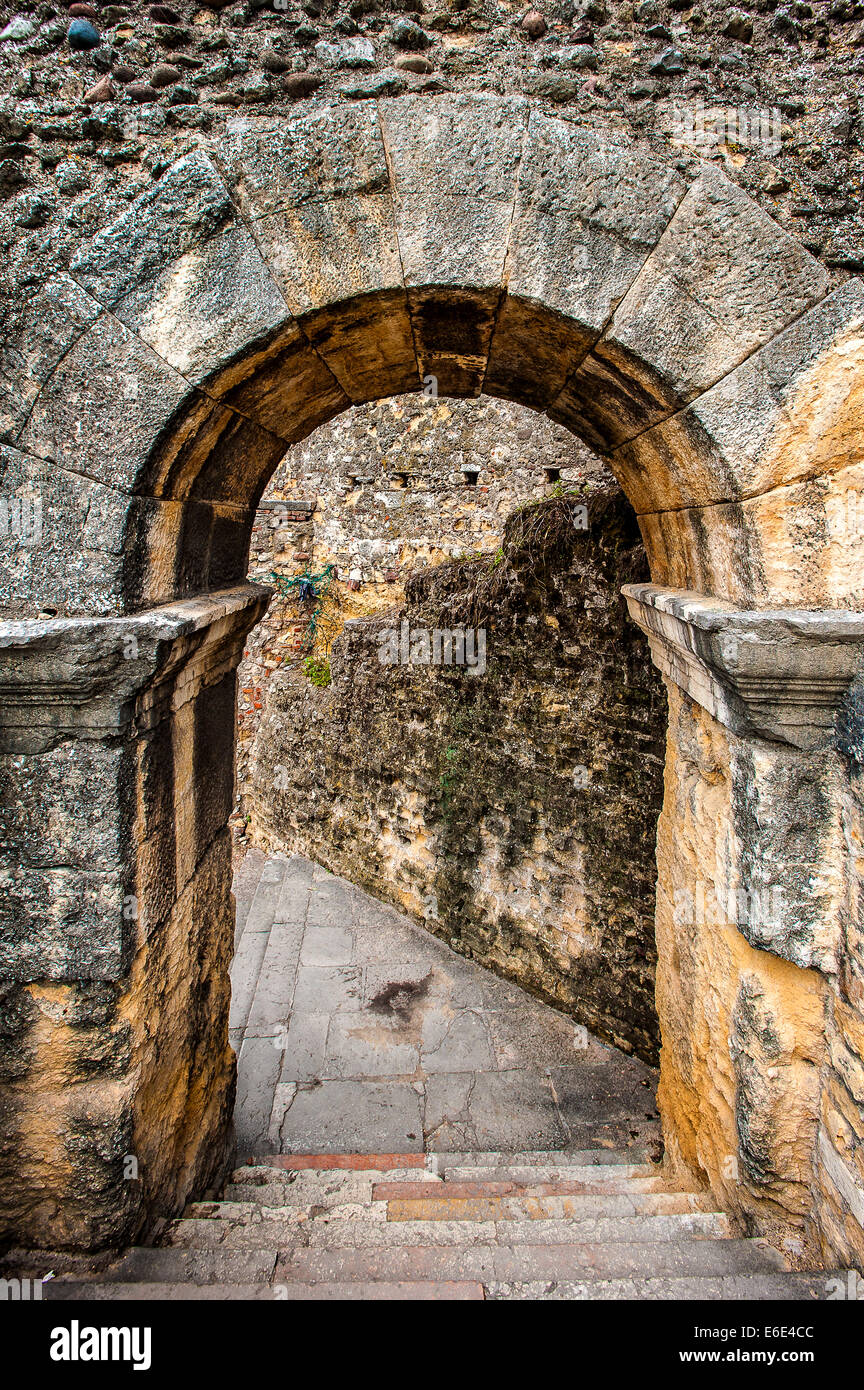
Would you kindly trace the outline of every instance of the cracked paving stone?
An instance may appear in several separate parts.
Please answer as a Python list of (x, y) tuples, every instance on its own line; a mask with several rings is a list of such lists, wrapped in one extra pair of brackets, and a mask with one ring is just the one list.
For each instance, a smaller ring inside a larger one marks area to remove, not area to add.
[(655, 1107), (655, 1073), (641, 1063), (581, 1032), (570, 1019), (460, 956), (409, 919), (299, 855), (252, 861), (238, 885), (246, 917), (232, 971), (232, 1045), (239, 1050), (235, 1123), (242, 1152), (394, 1152), (449, 1152), (627, 1148), (657, 1144), (660, 1130)]
[(411, 1085), (404, 1082), (349, 1081), (330, 1080), (309, 1088), (300, 1087), (281, 1125), (281, 1145), (284, 1152), (358, 1153), (386, 1151), (396, 1153), (422, 1152), (423, 1146), (420, 1098)]

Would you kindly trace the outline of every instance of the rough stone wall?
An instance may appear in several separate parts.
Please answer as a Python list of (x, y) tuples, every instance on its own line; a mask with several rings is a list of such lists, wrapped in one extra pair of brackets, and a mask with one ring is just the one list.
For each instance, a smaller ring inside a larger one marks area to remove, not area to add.
[[(273, 575), (321, 574), (329, 562), (337, 567), (313, 650), (325, 655), (346, 620), (371, 614), (403, 602), (405, 578), (415, 569), (479, 551), (494, 553), (500, 544), (506, 517), (521, 503), (591, 479), (613, 483), (609, 472), (569, 431), (524, 408), (488, 398), (464, 401), (405, 396), (353, 409), (317, 430), (307, 441), (290, 449), (275, 473), (256, 514), (251, 543), (249, 580), (267, 584)], [(251, 633), (239, 672), (237, 791), (247, 792), (247, 759), (271, 673), (286, 663), (299, 664), (310, 647), (307, 635), (310, 609), (275, 593), (265, 618)]]
[[(587, 493), (589, 530), (575, 529), (572, 497), (549, 499), (517, 512), (507, 525), (501, 558), (467, 560), (416, 573), (408, 583), (405, 606), (347, 626), (332, 649), (332, 684), (320, 691), (290, 668), (273, 675), (252, 759), (250, 836), (261, 848), (299, 850), (399, 905), (459, 950), (545, 999), (616, 1044), (655, 1061), (658, 1038), (654, 1001), (654, 837), (661, 796), (665, 699), (643, 638), (627, 620), (619, 586), (646, 569), (634, 516), (619, 493)], [(412, 627), (453, 628), (461, 623), (487, 630), (487, 670), (471, 674), (461, 667), (383, 665), (379, 659), (379, 633), (406, 619)]]
[[(659, 154), (677, 154), (685, 169), (693, 154), (721, 161), (727, 173), (838, 274), (864, 268), (860, 99), (864, 37), (864, 6), (856, 0), (744, 0), (733, 8), (716, 0), (690, 5), (681, 0), (557, 0), (529, 18), (524, 5), (496, 0), (348, 0), (224, 3), (175, 0), (173, 6), (98, 4), (81, 24), (92, 24), (98, 46), (77, 51), (71, 46), (65, 5), (24, 0), (0, 7), (6, 23), (0, 32), (0, 196), (3, 200), (0, 236), (12, 320), (21, 294), (67, 263), (80, 237), (118, 213), (202, 133), (213, 133), (239, 114), (286, 114), (298, 98), (355, 102), (413, 91), (479, 90), (528, 93), (562, 113), (648, 141)], [(725, 138), (715, 139), (719, 117)]]

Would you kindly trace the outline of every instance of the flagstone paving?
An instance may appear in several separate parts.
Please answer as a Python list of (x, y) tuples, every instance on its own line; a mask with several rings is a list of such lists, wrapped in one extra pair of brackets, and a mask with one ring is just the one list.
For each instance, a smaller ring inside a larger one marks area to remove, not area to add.
[(270, 857), (249, 849), (236, 874), (237, 946), (232, 972), (231, 1041), (238, 1055), (238, 1089), (235, 1116), (239, 1161), (256, 1154), (563, 1150), (592, 1148), (660, 1150), (653, 1069), (592, 1037), (566, 1017), (454, 952), (411, 920), (302, 856)]

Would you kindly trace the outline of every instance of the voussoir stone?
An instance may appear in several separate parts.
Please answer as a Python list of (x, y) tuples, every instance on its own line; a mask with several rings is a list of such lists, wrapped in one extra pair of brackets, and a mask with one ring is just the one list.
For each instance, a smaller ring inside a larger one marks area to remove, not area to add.
[[(487, 388), (501, 394), (528, 390), (530, 403), (545, 406), (553, 400), (590, 345), (596, 340), (673, 216), (686, 188), (676, 173), (654, 159), (566, 122), (532, 111), (519, 179), (518, 195), (507, 263), (508, 298), (499, 317), (486, 380)], [(539, 305), (575, 322), (564, 333), (560, 324), (539, 330)]]
[(198, 385), (207, 379), (209, 391), (220, 396), (224, 388), (220, 375), (243, 351), (278, 330), (292, 316), (249, 230), (237, 224), (191, 248), (114, 306), (114, 314), (188, 380)]
[(381, 122), (390, 162), (406, 284), (500, 285), (514, 200), (528, 107), (523, 98), (451, 97), (436, 99), (406, 95), (382, 107)]
[(104, 314), (73, 346), (44, 385), (21, 438), (21, 446), (36, 456), (53, 460), (72, 471), (81, 471), (108, 485), (130, 490), (153, 445), (191, 390), (188, 383), (120, 323)]
[[(308, 338), (297, 324), (292, 320), (260, 347), (252, 357), (238, 362), (222, 374), (219, 384), (220, 398), (243, 416), (249, 416), (274, 436), (276, 449), (306, 436), (320, 424), (346, 408), (349, 398), (326, 363), (310, 344)], [(244, 485), (241, 495), (246, 502), (248, 488)], [(229, 491), (224, 493), (226, 500), (231, 500)]]
[(72, 345), (99, 316), (100, 307), (69, 275), (62, 273), (52, 279), (23, 307), (21, 319), (0, 350), (0, 436), (13, 440), (23, 427), (42, 385)]
[(446, 98), (403, 97), (383, 105), (380, 117), (391, 170), (398, 236), (421, 378), (435, 378), (439, 392), (460, 396), (477, 394), (482, 386), (502, 283), (528, 108), (523, 98), (489, 98), (483, 96)]
[[(629, 358), (636, 352), (651, 364), (670, 394), (670, 404), (685, 401), (707, 388), (826, 294), (829, 282), (827, 271), (735, 185), (716, 171), (706, 171), (688, 193), (669, 228), (617, 312), (600, 354), (620, 365), (622, 353)], [(701, 342), (699, 355), (692, 354), (693, 341)]]
[(671, 222), (617, 310), (609, 328), (561, 396), (556, 414), (600, 450), (625, 442), (709, 387), (828, 292), (828, 275), (824, 268), (723, 174), (709, 168), (688, 191)]
[(152, 280), (168, 262), (175, 260), (235, 220), (235, 212), (227, 190), (207, 156), (197, 151), (178, 160), (154, 185), (132, 203), (127, 211), (101, 231), (73, 257), (70, 268), (72, 275), (99, 301), (109, 308), (140, 285)]
[[(616, 458), (653, 479), (653, 491), (634, 500), (639, 510), (652, 506), (698, 504), (767, 491), (818, 474), (827, 477), (860, 461), (858, 437), (864, 394), (864, 282), (853, 278), (820, 302), (679, 413), (616, 451)], [(715, 471), (709, 475), (704, 465), (707, 459), (715, 460)]]
[(640, 512), (653, 574), (674, 587), (697, 584), (708, 592), (725, 594), (744, 604), (780, 601), (807, 608), (840, 603), (864, 607), (864, 533), (855, 520), (864, 490), (864, 471), (858, 443), (864, 399), (864, 288), (859, 280), (847, 281), (689, 406), (615, 451), (611, 461)]
[[(396, 391), (417, 388), (417, 367), (406, 303), (385, 151), (374, 109), (333, 109), (305, 116), (288, 126), (233, 120), (218, 153), (232, 192), (254, 231), (256, 241), (293, 313), (306, 316), (305, 331), (352, 400), (365, 400), (376, 390), (371, 381), (377, 376), (378, 388)], [(338, 308), (341, 301), (352, 301), (352, 307)]]

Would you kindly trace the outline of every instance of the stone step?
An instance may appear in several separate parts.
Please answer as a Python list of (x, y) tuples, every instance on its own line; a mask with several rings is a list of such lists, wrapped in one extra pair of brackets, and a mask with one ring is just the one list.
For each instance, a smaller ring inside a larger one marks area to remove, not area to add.
[[(183, 1284), (256, 1285), (267, 1284), (273, 1275), (279, 1252), (277, 1247), (266, 1248), (262, 1241), (257, 1245), (243, 1250), (213, 1247), (200, 1249), (140, 1246), (129, 1248), (107, 1267), (100, 1269), (86, 1282), (144, 1284), (153, 1282)], [(63, 1281), (80, 1282), (82, 1277), (81, 1271), (68, 1275)]]
[[(223, 1200), (253, 1201), (263, 1205), (295, 1205), (333, 1198), (340, 1193), (347, 1194), (346, 1201), (356, 1193), (358, 1200), (365, 1194), (371, 1202), (374, 1184), (384, 1182), (394, 1187), (408, 1181), (412, 1175), (412, 1170), (393, 1170), (380, 1174), (376, 1170), (360, 1173), (345, 1171), (309, 1171), (294, 1174), (294, 1180), (262, 1183), (256, 1178), (251, 1183), (231, 1182), (224, 1189)], [(427, 1181), (431, 1187), (444, 1186), (444, 1181), (430, 1176)], [(268, 1170), (251, 1170), (257, 1174)]]
[[(510, 1283), (493, 1281), (485, 1285), (486, 1298), (492, 1301), (509, 1300), (634, 1301), (812, 1301), (827, 1298), (826, 1276), (783, 1273), (719, 1276), (657, 1277), (612, 1280)], [(725, 1350), (720, 1344), (708, 1346), (704, 1349), (719, 1353), (717, 1360), (725, 1360)]]
[[(541, 1168), (526, 1166), (503, 1169), (489, 1168), (453, 1168), (441, 1173), (413, 1167), (390, 1169), (309, 1169), (286, 1170), (257, 1165), (244, 1166), (233, 1171), (229, 1186), (247, 1188), (253, 1187), (324, 1184), (338, 1182), (346, 1183), (367, 1181), (434, 1184), (472, 1182), (493, 1182), (524, 1185), (567, 1182), (589, 1185), (604, 1190), (632, 1183), (656, 1184), (656, 1190), (677, 1190), (674, 1184), (650, 1165), (637, 1166), (620, 1164)], [(645, 1186), (642, 1190), (655, 1190), (654, 1186)]]
[(244, 1251), (221, 1248), (134, 1247), (88, 1280), (79, 1271), (50, 1281), (50, 1288), (111, 1283), (134, 1284), (168, 1283), (191, 1287), (212, 1283), (222, 1287), (265, 1287), (271, 1279), (300, 1283), (382, 1280), (395, 1283), (431, 1280), (498, 1280), (504, 1282), (614, 1279), (783, 1272), (782, 1256), (761, 1240), (695, 1240), (685, 1237), (661, 1241), (618, 1241), (601, 1244), (576, 1241), (551, 1244), (402, 1244), (387, 1248), (250, 1248)]
[(48, 1282), (44, 1290), (80, 1286), (93, 1287), (116, 1283), (137, 1287), (164, 1283), (177, 1286), (266, 1287), (271, 1280), (294, 1283), (360, 1281), (408, 1282), (417, 1281), (579, 1281), (622, 1278), (673, 1277), (782, 1272), (785, 1267), (781, 1256), (763, 1241), (734, 1239), (714, 1240), (685, 1238), (657, 1242), (621, 1241), (602, 1245), (589, 1242), (540, 1244), (400, 1245), (388, 1248), (251, 1248), (244, 1250), (219, 1248), (132, 1247), (113, 1263), (87, 1279), (80, 1270)]
[(46, 1286), (45, 1301), (427, 1301), (541, 1301), (739, 1301), (813, 1301), (827, 1298), (827, 1275), (757, 1273), (719, 1276), (701, 1275), (620, 1279), (501, 1281), (432, 1280), (412, 1281), (358, 1280), (298, 1282), (277, 1279), (273, 1284), (193, 1284), (186, 1282), (115, 1283), (57, 1280)]
[(620, 1175), (649, 1176), (658, 1174), (658, 1169), (650, 1163), (644, 1150), (636, 1148), (622, 1152), (599, 1149), (520, 1151), (508, 1154), (499, 1151), (410, 1153), (406, 1154), (355, 1153), (283, 1154), (258, 1155), (252, 1158), (232, 1176), (232, 1180), (241, 1181), (240, 1173), (269, 1168), (281, 1173), (306, 1169), (399, 1170), (407, 1168), (422, 1169), (433, 1175), (444, 1175), (455, 1169), (466, 1167), (498, 1170), (518, 1168), (602, 1168), (613, 1167), (620, 1170)]
[(652, 1178), (596, 1183), (578, 1182), (567, 1179), (559, 1182), (519, 1183), (510, 1182), (470, 1183), (449, 1182), (438, 1178), (418, 1182), (410, 1180), (410, 1170), (406, 1170), (394, 1180), (389, 1177), (380, 1179), (373, 1172), (360, 1176), (349, 1172), (301, 1173), (296, 1182), (255, 1184), (229, 1182), (220, 1201), (224, 1203), (254, 1203), (262, 1207), (299, 1206), (315, 1204), (333, 1206), (343, 1202), (368, 1202), (407, 1198), (529, 1196), (537, 1197), (641, 1194), (646, 1193), (669, 1193), (670, 1189), (661, 1179)]
[[(306, 1188), (296, 1191), (291, 1187), (283, 1188), (275, 1184), (259, 1188), (228, 1185), (219, 1206), (236, 1205), (260, 1209), (302, 1209), (316, 1206), (330, 1209), (345, 1204), (371, 1206), (373, 1183), (363, 1184), (351, 1183), (339, 1188), (314, 1191)], [(198, 1203), (189, 1205), (183, 1213), (184, 1217), (206, 1214), (194, 1208), (215, 1204)]]
[[(260, 1207), (337, 1207), (344, 1202), (392, 1201), (407, 1197), (411, 1200), (429, 1200), (441, 1198), (554, 1197), (630, 1197), (634, 1195), (686, 1195), (672, 1192), (656, 1177), (629, 1180), (624, 1183), (576, 1183), (567, 1179), (561, 1183), (448, 1183), (439, 1179), (423, 1183), (361, 1179), (347, 1173), (339, 1173), (335, 1182), (332, 1175), (323, 1183), (270, 1183), (261, 1188), (242, 1183), (229, 1183), (221, 1199), (222, 1204), (253, 1203)], [(709, 1200), (704, 1193), (692, 1193), (702, 1202)], [(187, 1210), (183, 1215), (207, 1215)]]
[(618, 1217), (489, 1221), (437, 1220), (390, 1221), (373, 1217), (369, 1210), (359, 1210), (347, 1218), (328, 1213), (310, 1220), (292, 1208), (287, 1220), (262, 1219), (256, 1222), (212, 1219), (179, 1219), (167, 1228), (164, 1243), (173, 1247), (243, 1249), (261, 1247), (282, 1249), (303, 1245), (325, 1248), (435, 1244), (448, 1245), (626, 1241), (635, 1242), (676, 1240), (687, 1237), (724, 1238), (729, 1235), (728, 1219), (720, 1213), (706, 1212)]
[(420, 1245), (379, 1249), (296, 1249), (280, 1253), (275, 1280), (315, 1281), (444, 1279), (455, 1278), (483, 1281), (516, 1281), (579, 1282), (633, 1278), (709, 1276), (786, 1273), (780, 1255), (762, 1241), (748, 1239), (708, 1240), (683, 1239), (663, 1242), (567, 1243), (544, 1245), (527, 1243), (509, 1246), (483, 1244), (455, 1247)]
[(471, 1197), (455, 1197), (448, 1195), (445, 1184), (441, 1194), (428, 1198), (391, 1200), (387, 1202), (387, 1220), (392, 1221), (457, 1221), (571, 1220), (579, 1221), (604, 1217), (629, 1217), (715, 1211), (717, 1203), (702, 1195), (661, 1192), (590, 1195)]
[[(383, 1171), (410, 1168), (426, 1170), (430, 1156), (423, 1153), (399, 1154), (349, 1154), (327, 1153), (323, 1154), (280, 1154), (253, 1158), (246, 1167), (253, 1168), (268, 1168), (289, 1172), (307, 1169), (326, 1170), (350, 1170), (354, 1171), (371, 1170)], [(234, 1172), (246, 1171), (241, 1169)]]
[(521, 1182), (499, 1180), (463, 1182), (437, 1179), (430, 1182), (404, 1180), (399, 1182), (377, 1181), (372, 1184), (372, 1198), (376, 1201), (400, 1200), (519, 1197), (540, 1197), (643, 1194), (650, 1193), (670, 1194), (671, 1188), (661, 1178), (633, 1178), (629, 1179), (595, 1182), (567, 1179), (556, 1181)]
[(673, 1184), (662, 1177), (657, 1170), (648, 1166), (624, 1165), (589, 1165), (536, 1167), (527, 1165), (516, 1165), (505, 1167), (459, 1165), (446, 1168), (441, 1175), (445, 1182), (512, 1182), (525, 1184), (537, 1182), (550, 1183), (560, 1181), (587, 1182), (598, 1184), (625, 1182), (641, 1179), (656, 1179), (667, 1190), (672, 1190)]
[(623, 1166), (651, 1167), (645, 1150), (635, 1147), (627, 1150), (612, 1150), (604, 1148), (561, 1150), (516, 1151), (509, 1153), (498, 1151), (477, 1151), (431, 1152), (425, 1156), (430, 1163), (445, 1171), (453, 1167), (472, 1166), (499, 1168), (524, 1167)]
[(141, 1283), (96, 1283), (56, 1281), (47, 1301), (269, 1301), (483, 1301), (484, 1288), (479, 1282), (453, 1281), (435, 1281), (391, 1282), (371, 1281), (257, 1284), (199, 1284), (159, 1282)]
[(251, 1225), (267, 1221), (296, 1224), (328, 1219), (383, 1221), (449, 1221), (580, 1220), (604, 1217), (627, 1217), (715, 1211), (713, 1201), (704, 1195), (662, 1192), (565, 1195), (462, 1197), (450, 1196), (445, 1182), (434, 1197), (374, 1201), (371, 1183), (361, 1190), (353, 1189), (319, 1194), (311, 1203), (307, 1192), (299, 1202), (269, 1206), (256, 1201), (223, 1200), (188, 1204), (183, 1220), (209, 1219)]
[[(74, 1281), (70, 1279), (52, 1281), (51, 1291), (44, 1296), (47, 1301), (194, 1301), (274, 1301), (274, 1287), (267, 1282), (237, 1284), (174, 1282), (170, 1280), (139, 1283), (84, 1281)], [(299, 1284), (293, 1287), (304, 1288)]]

